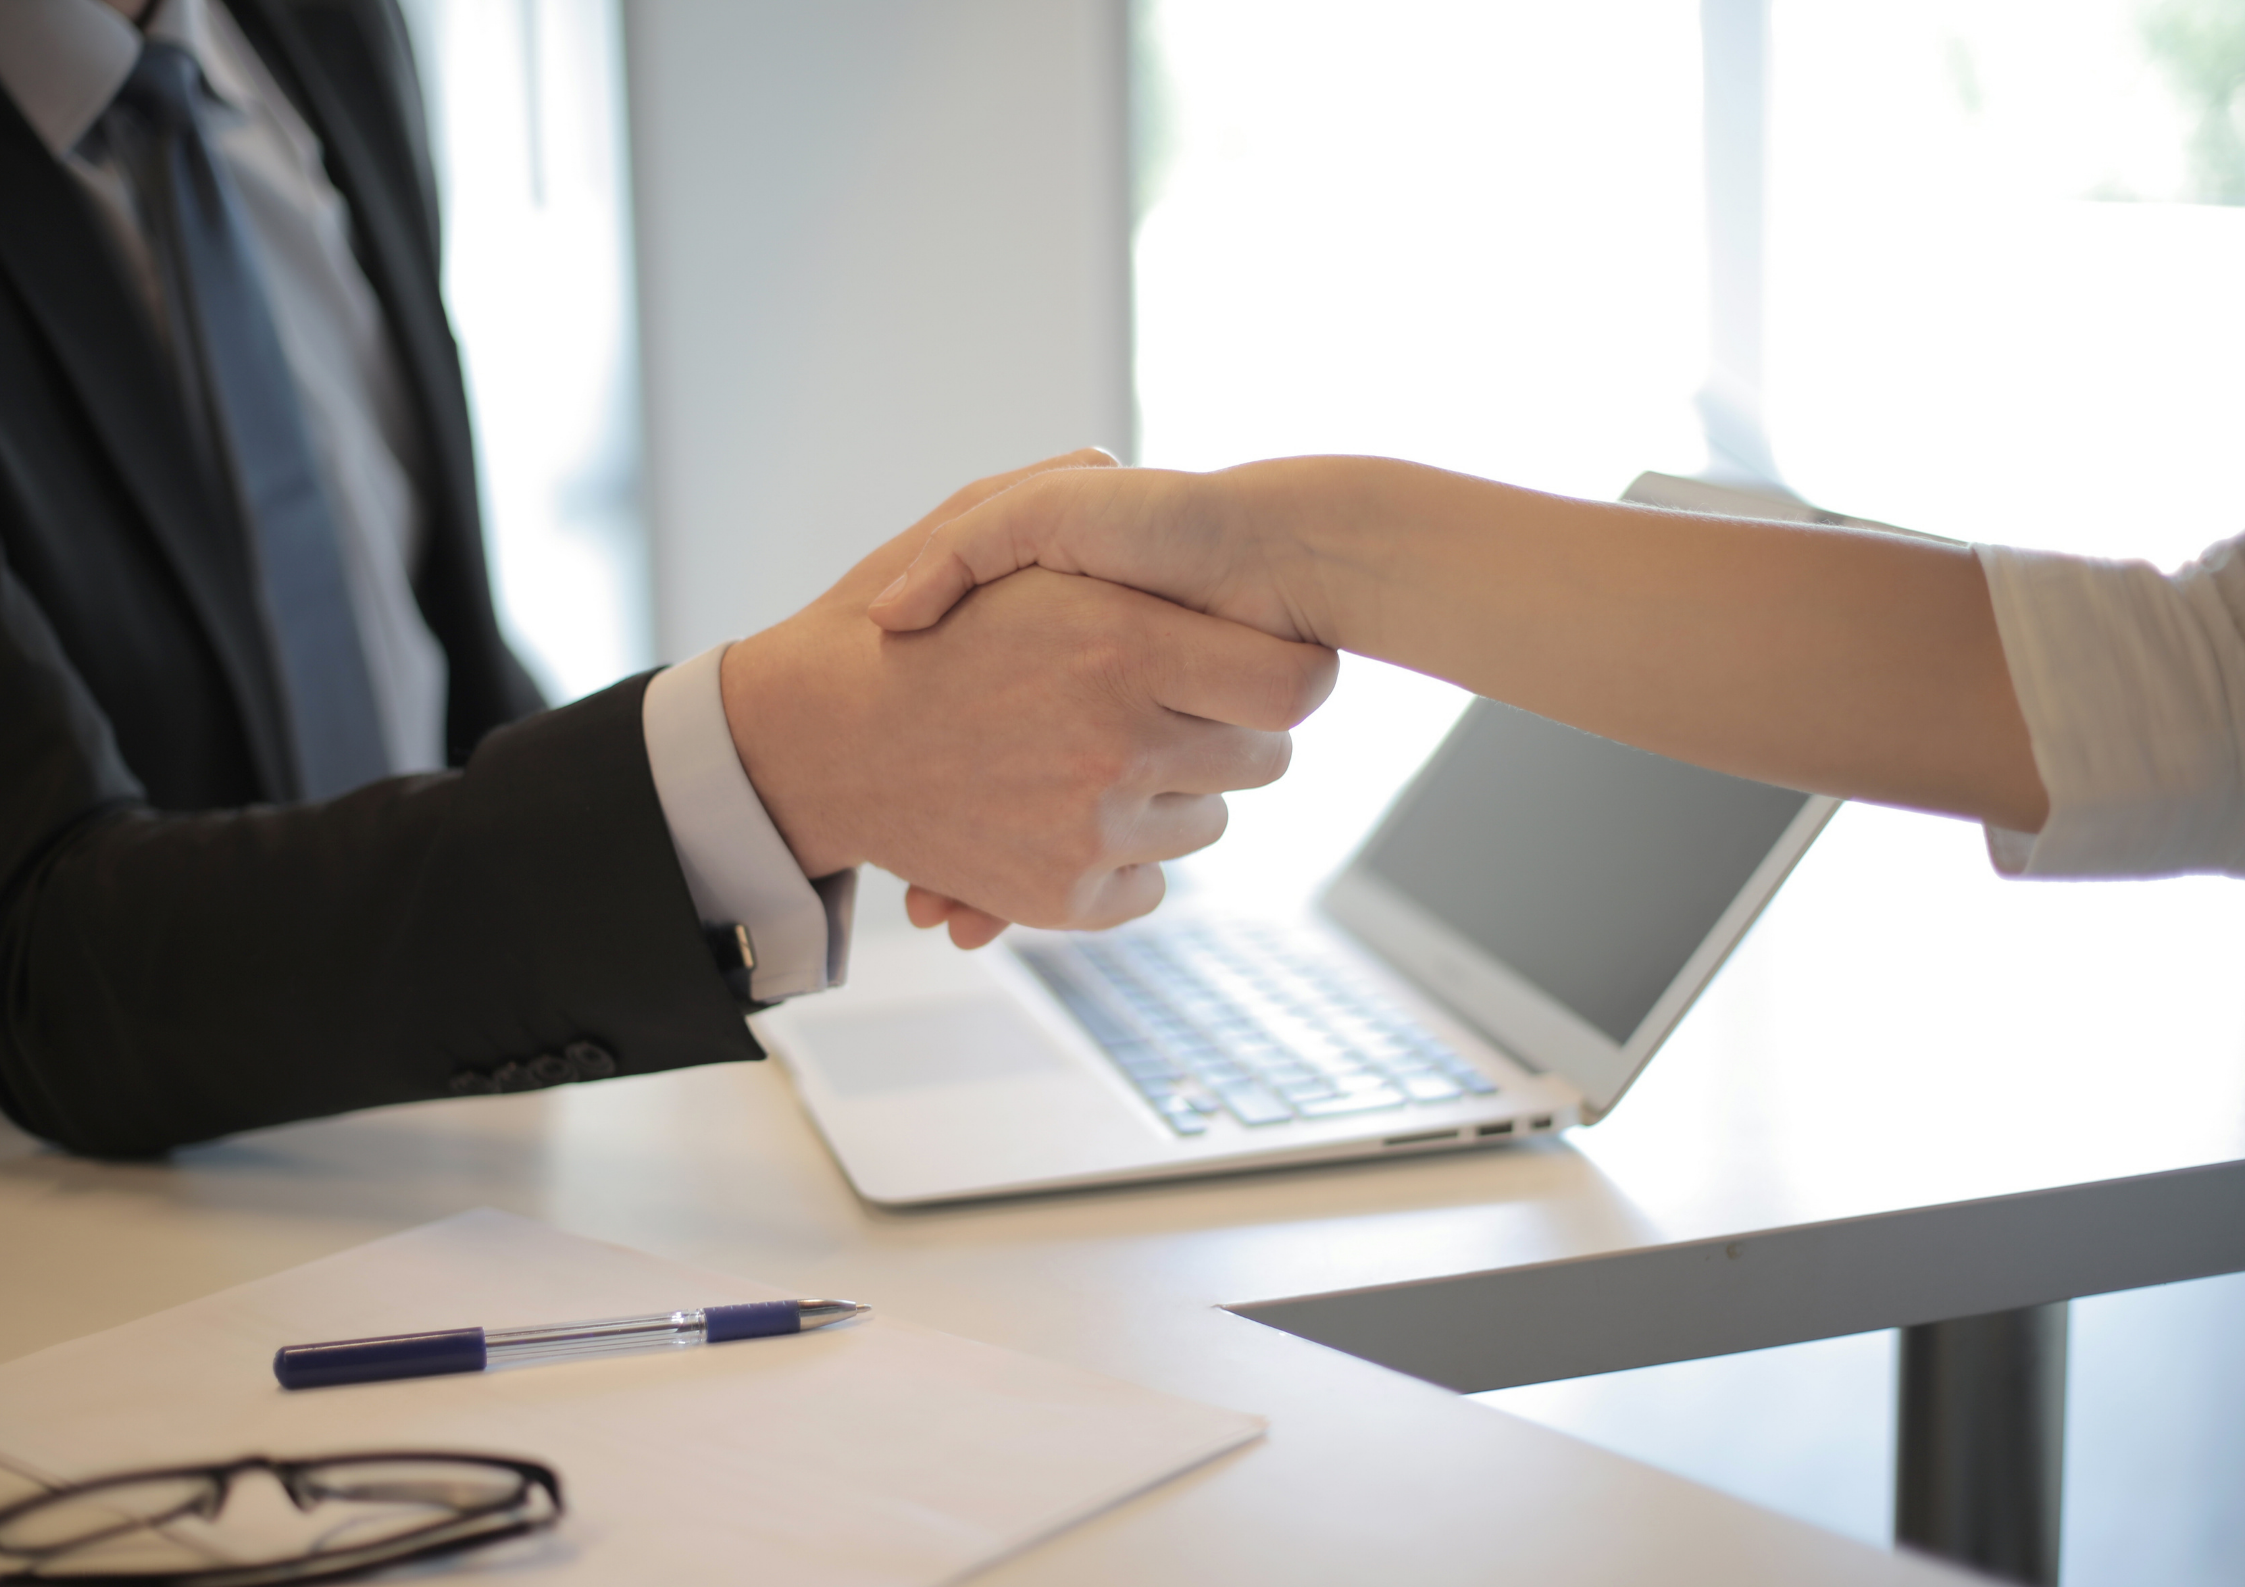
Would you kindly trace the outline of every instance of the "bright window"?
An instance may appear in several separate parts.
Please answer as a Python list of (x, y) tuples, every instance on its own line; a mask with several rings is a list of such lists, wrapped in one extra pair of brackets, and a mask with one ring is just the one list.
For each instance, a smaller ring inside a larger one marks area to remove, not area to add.
[[(1641, 469), (1697, 473), (1708, 459), (1694, 403), (1711, 366), (1701, 0), (1605, 0), (1591, 6), (1400, 0), (1382, 6), (1273, 0), (1142, 0), (1137, 14), (1140, 208), (1135, 260), (1141, 462), (1195, 468), (1307, 451), (1381, 452), (1574, 495), (1613, 496)], [(1783, 482), (1824, 506), (1950, 535), (2177, 562), (2241, 526), (2245, 496), (2232, 467), (2245, 426), (2245, 143), (2245, 8), (2225, 0), (1895, 0), (1875, 6), (1769, 0), (1762, 142), (1761, 412)], [(1233, 837), (1192, 869), (1268, 886), (1327, 867), (1442, 732), (1461, 700), (1447, 688), (1352, 660), (1334, 704), (1297, 736), (1297, 777), (1239, 801)], [(1753, 17), (1755, 0), (1710, 0), (1709, 13)]]
[(1890, 0), (1874, 7), (1777, 0), (1772, 9), (1767, 410), (1778, 462), (1798, 490), (1837, 508), (1943, 533), (2175, 564), (2245, 525), (2245, 492), (2234, 467), (2245, 425), (2245, 189), (2244, 8), (2217, 0)]
[[(1388, 454), (1555, 491), (1612, 497), (1644, 468), (1696, 473), (1705, 457), (1692, 400), (1707, 368), (1698, 0), (1618, 0), (1591, 6), (1396, 0), (1376, 7), (1320, 0), (1150, 0), (1138, 13), (1139, 188), (1135, 314), (1141, 462), (1200, 470), (1265, 456), (1334, 451)], [(1215, 883), (1278, 900), (1316, 882), (1445, 731), (1465, 699), (1455, 688), (1350, 657), (1334, 700), (1297, 734), (1294, 773), (1277, 788), (1236, 797), (1226, 842), (1174, 871), (1182, 884)]]
[(475, 423), (495, 595), (511, 643), (555, 703), (576, 698), (650, 662), (651, 644), (645, 551), (637, 499), (639, 457), (619, 26), (614, 0), (408, 0), (443, 190), (446, 233), (445, 293), (461, 346)]

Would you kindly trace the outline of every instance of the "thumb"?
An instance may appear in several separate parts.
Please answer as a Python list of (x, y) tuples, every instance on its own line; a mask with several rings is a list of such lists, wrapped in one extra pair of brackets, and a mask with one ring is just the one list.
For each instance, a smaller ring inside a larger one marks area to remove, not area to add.
[(1105, 468), (1061, 467), (1031, 474), (948, 520), (929, 535), (915, 560), (870, 603), (866, 613), (876, 625), (893, 632), (911, 632), (932, 626), (972, 589), (1033, 565), (1070, 573), (1085, 571), (1061, 549), (1061, 530), (1080, 500), (1080, 491), (1097, 481), (1112, 495), (1112, 464)]

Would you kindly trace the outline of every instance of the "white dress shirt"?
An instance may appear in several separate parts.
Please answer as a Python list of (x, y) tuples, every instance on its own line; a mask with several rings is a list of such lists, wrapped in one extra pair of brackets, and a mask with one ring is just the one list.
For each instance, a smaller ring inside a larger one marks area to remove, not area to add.
[(2141, 562), (2112, 562), (1985, 546), (1975, 548), (1986, 574), (2005, 656), (2050, 803), (2049, 817), (2038, 835), (1988, 829), (1991, 857), (2007, 874), (2052, 877), (2158, 876), (2197, 872), (2245, 875), (2245, 535), (2218, 545), (2171, 576)]
[[(417, 433), (395, 349), (377, 297), (351, 249), (348, 207), (326, 177), (319, 145), (222, 5), (205, 0), (162, 0), (146, 34), (181, 46), (202, 66), (217, 151), (244, 200), (285, 356), (303, 401), (315, 457), (334, 512), (347, 584), (364, 645), (393, 773), (442, 767), (447, 683), (445, 654), (423, 620), (411, 586), (427, 530)], [(697, 909), (707, 924), (746, 927), (754, 947), (753, 994), (766, 1002), (839, 983), (844, 973), (854, 873), (808, 881), (763, 809), (735, 753), (717, 688), (717, 650), (653, 680), (642, 713), (653, 780)], [(108, 150), (100, 123), (139, 57), (140, 32), (104, 0), (6, 0), (0, 7), (0, 88), (92, 200), (126, 273), (168, 347), (168, 312), (130, 175)]]

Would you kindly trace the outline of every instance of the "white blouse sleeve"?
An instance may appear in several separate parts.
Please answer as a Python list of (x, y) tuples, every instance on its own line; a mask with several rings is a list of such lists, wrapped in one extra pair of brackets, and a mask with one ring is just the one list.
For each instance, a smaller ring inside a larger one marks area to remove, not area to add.
[(2218, 545), (2171, 576), (2141, 562), (2109, 562), (1989, 546), (1975, 547), (1988, 582), (2001, 642), (2051, 807), (2038, 835), (1988, 828), (1990, 856), (2006, 874), (2049, 877), (2119, 877), (2211, 872), (2245, 875), (2245, 536)]

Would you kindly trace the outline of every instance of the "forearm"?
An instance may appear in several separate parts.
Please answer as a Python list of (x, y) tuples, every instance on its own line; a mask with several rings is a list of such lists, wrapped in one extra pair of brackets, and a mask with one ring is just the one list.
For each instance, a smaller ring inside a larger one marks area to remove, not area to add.
[(1329, 644), (1401, 664), (1623, 742), (1778, 784), (1964, 815), (2031, 832), (2041, 826), (2046, 805), (1977, 562), (1966, 548), (1883, 535), (1714, 518), (1559, 498), (1386, 459), (1314, 458), (1254, 464), (1207, 477), (1208, 510), (1248, 529), (1306, 632)]
[(327, 804), (179, 815), (119, 809), (57, 829), (0, 894), (0, 1096), (25, 1127), (79, 1151), (133, 1154), (290, 1119), (483, 1088), (499, 1072), (589, 1041), (624, 1075), (755, 1054), (703, 945), (639, 749), (639, 686), (633, 682), (488, 736), (463, 773), (388, 780)]

